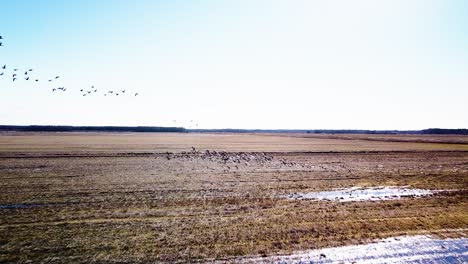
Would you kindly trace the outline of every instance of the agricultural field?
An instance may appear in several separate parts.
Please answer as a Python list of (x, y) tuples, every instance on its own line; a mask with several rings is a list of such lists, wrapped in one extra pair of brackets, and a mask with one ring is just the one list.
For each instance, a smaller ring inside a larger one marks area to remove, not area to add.
[[(412, 242), (412, 236), (437, 239), (441, 241), (461, 241), (461, 246), (455, 254), (438, 260), (468, 262), (468, 136), (463, 136), (259, 134), (133, 133), (5, 133), (0, 134), (0, 263), (169, 263), (204, 262), (231, 263), (278, 262), (281, 258), (304, 252), (317, 252), (317, 262), (331, 260), (330, 248), (344, 246), (367, 246), (369, 242), (397, 238)], [(426, 195), (388, 195), (360, 200), (344, 198), (308, 199), (310, 194), (341, 189), (363, 190), (388, 188), (422, 189)], [(298, 257), (280, 260), (295, 263)]]

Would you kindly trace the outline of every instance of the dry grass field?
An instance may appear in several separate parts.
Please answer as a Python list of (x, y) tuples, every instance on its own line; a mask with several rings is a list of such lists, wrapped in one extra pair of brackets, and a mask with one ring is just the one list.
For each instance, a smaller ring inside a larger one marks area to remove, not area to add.
[[(442, 237), (467, 237), (468, 226), (468, 136), (434, 136), (296, 135), (229, 134), (63, 133), (2, 133), (0, 140), (0, 263), (101, 263), (208, 262), (218, 260), (233, 262), (239, 256), (267, 256), (290, 253), (294, 251), (349, 244), (361, 244), (373, 239), (409, 234), (436, 234)], [(295, 200), (283, 198), (288, 194), (353, 186), (404, 186), (445, 191), (423, 198), (406, 198), (399, 200), (354, 202)]]

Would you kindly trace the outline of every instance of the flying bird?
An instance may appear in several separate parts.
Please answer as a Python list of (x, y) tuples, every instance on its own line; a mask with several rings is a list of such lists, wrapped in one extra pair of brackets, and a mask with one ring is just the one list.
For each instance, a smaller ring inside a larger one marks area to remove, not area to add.
[(125, 93), (126, 90), (122, 90), (122, 93)]
[(6, 69), (6, 65), (3, 65), (2, 69)]
[(4, 73), (3, 71), (1, 74), (0, 72), (0, 76), (5, 74)]
[(24, 74), (27, 75), (28, 73), (26, 70)]
[(30, 72), (34, 70), (32, 69), (27, 70), (30, 71)]
[(139, 95), (137, 94), (139, 93), (135, 93), (135, 96)]
[(83, 92), (83, 89), (80, 89), (80, 92)]
[(34, 80), (37, 82), (40, 80), (38, 79)]
[(12, 77), (18, 76), (17, 75), (17, 74), (13, 74)]
[(58, 79), (59, 77), (60, 76), (56, 76), (55, 79)]
[(29, 77), (26, 77), (25, 80), (29, 80)]
[(19, 69), (14, 69), (12, 70), (17, 71)]
[(53, 92), (56, 91), (56, 88), (53, 88), (52, 90)]
[(13, 81), (17, 80), (15, 79), (17, 78), (13, 78)]
[(52, 80), (50, 79), (47, 81), (52, 82)]

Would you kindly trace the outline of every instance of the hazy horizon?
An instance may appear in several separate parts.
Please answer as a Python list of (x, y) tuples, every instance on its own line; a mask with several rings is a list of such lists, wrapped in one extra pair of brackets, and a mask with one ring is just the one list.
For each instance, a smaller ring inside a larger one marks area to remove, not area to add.
[[(0, 66), (7, 65), (6, 74), (0, 77), (0, 124), (15, 125), (130, 126), (174, 126), (209, 129), (352, 129), (375, 130), (417, 130), (431, 128), (468, 128), (468, 17), (468, 2), (460, 0), (404, 1), (233, 1), (91, 1), (18, 0), (5, 2), (0, 10), (1, 29)], [(12, 82), (9, 75), (14, 67), (22, 71), (32, 68), (34, 78), (41, 78), (40, 82), (20, 80)], [(123, 89), (138, 96), (102, 96), (105, 91)], [(90, 89), (91, 85), (100, 91), (92, 96), (82, 96), (80, 89)], [(68, 87), (66, 92), (51, 92), (58, 86)], [(57, 75), (61, 77), (52, 84), (45, 81)]]
[[(70, 127), (82, 129), (83, 128), (116, 128), (165, 128), (184, 129), (187, 131), (215, 131), (225, 132), (234, 131), (265, 131), (267, 132), (272, 131), (276, 132), (289, 131), (294, 132), (299, 131), (303, 131), (323, 133), (322, 131), (333, 131), (338, 132), (349, 131), (360, 132), (358, 131), (371, 132), (421, 132), (427, 130), (442, 130), (438, 133), (433, 133), (441, 135), (446, 134), (448, 130), (463, 130), (459, 132), (466, 133), (467, 128), (439, 128), (433, 127), (421, 129), (412, 129), (408, 130), (390, 129), (378, 130), (368, 129), (356, 129), (338, 128), (334, 129), (322, 128), (305, 128), (301, 129), (289, 128), (286, 129), (282, 128), (268, 128), (264, 129), (252, 128), (237, 128), (233, 127), (217, 128), (212, 129), (208, 128), (198, 127), (199, 128), (164, 126), (111, 126), (113, 125), (107, 126), (103, 125), (101, 126), (57, 125), (16, 125), (0, 124), (0, 132), (5, 126), (16, 127), (39, 127), (39, 129), (46, 126), (45, 130), (31, 130), (31, 132), (40, 131), (49, 131), (46, 129), (52, 129), (51, 132), (66, 132), (68, 131), (54, 130), (52, 128)], [(69, 132), (104, 132), (109, 130), (73, 130)], [(163, 131), (133, 131), (136, 132), (165, 132)], [(183, 132), (181, 131), (168, 131), (171, 132)], [(11, 128), (5, 131), (12, 131)], [(118, 130), (110, 130), (112, 131), (119, 132)], [(125, 130), (121, 132), (129, 132)], [(30, 131), (29, 129), (24, 131)]]

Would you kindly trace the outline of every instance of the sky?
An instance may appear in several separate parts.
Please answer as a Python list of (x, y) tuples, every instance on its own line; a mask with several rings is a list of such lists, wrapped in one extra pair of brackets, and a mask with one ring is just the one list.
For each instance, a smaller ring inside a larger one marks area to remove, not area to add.
[[(0, 124), (19, 125), (105, 125), (128, 126), (182, 126), (190, 128), (324, 129), (383, 129), (468, 128), (468, 0), (329, 0), (325, 1), (285, 0), (189, 0), (183, 1), (131, 0), (3, 0), (0, 9), (0, 33), (3, 44), (0, 48), (0, 65), (8, 65), (4, 75), (0, 77)], [(89, 90), (92, 85), (99, 91), (83, 97), (80, 89)], [(19, 68), (19, 80), (12, 82), (12, 68)], [(110, 90), (126, 90), (125, 94), (103, 96)], [(24, 80), (24, 70), (33, 68), (30, 81)], [(67, 92), (51, 91), (57, 87), (67, 87)], [(59, 79), (47, 82), (58, 74)]]

